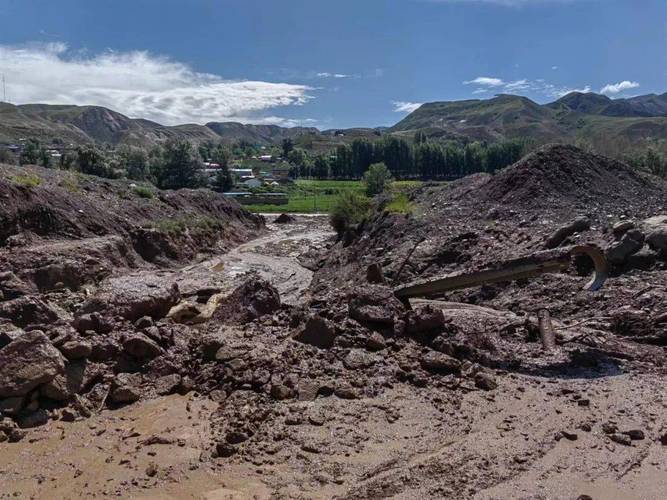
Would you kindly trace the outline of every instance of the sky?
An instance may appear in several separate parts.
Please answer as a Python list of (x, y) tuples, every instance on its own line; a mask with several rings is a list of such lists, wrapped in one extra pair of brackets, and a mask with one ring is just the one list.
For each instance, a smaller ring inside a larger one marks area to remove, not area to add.
[(667, 0), (114, 0), (0, 0), (0, 72), (6, 80), (6, 100), (15, 104), (33, 103), (103, 105), (134, 118), (146, 118), (168, 125), (222, 121), (330, 128), (391, 126), (424, 102), (490, 98), (499, 93), (521, 94), (541, 103), (550, 102), (573, 90), (599, 92), (613, 98), (667, 92)]

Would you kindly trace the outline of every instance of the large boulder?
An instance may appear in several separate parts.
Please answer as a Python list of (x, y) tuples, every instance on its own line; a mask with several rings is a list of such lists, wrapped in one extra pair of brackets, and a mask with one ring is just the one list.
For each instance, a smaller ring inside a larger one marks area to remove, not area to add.
[(293, 338), (298, 341), (307, 344), (312, 345), (319, 348), (326, 349), (333, 347), (336, 336), (336, 331), (332, 322), (318, 315), (312, 315), (307, 321), (304, 328), (296, 334)]
[(278, 291), (268, 282), (255, 276), (253, 276), (238, 287), (227, 297), (221, 298), (215, 311), (213, 317), (218, 320), (227, 324), (245, 324), (267, 314), (271, 314), (281, 308), (280, 297)]
[(147, 316), (157, 319), (165, 317), (169, 311), (180, 299), (180, 293), (176, 283), (169, 283), (159, 276), (146, 273), (108, 279), (93, 296), (84, 302), (81, 309), (81, 313), (105, 312), (120, 316), (131, 321), (135, 321), (142, 317)]
[(405, 313), (405, 307), (396, 297), (390, 288), (382, 285), (365, 285), (367, 286), (355, 288), (348, 296), (348, 308), (350, 317), (361, 323), (367, 323), (381, 325), (392, 326), (397, 318), (401, 316)]
[(642, 226), (647, 235), (646, 240), (651, 249), (657, 252), (663, 252), (667, 253), (667, 216), (657, 216), (646, 219), (642, 222)]
[(124, 351), (126, 352), (135, 358), (143, 360), (144, 359), (152, 359), (163, 353), (163, 351), (157, 343), (142, 333), (134, 333), (127, 336), (122, 343)]
[(576, 233), (580, 233), (589, 230), (591, 226), (591, 221), (585, 217), (581, 217), (564, 226), (559, 228), (546, 239), (544, 246), (547, 249), (552, 249), (559, 246), (568, 238)]
[(92, 386), (94, 382), (102, 376), (104, 372), (104, 365), (94, 364), (84, 360), (80, 360), (67, 365), (64, 373), (58, 375), (51, 381), (41, 386), (40, 391), (43, 396), (58, 401), (64, 401)]
[(24, 395), (41, 385), (49, 382), (65, 371), (65, 360), (59, 351), (52, 345), (47, 337), (40, 331), (34, 330), (24, 334), (0, 350), (0, 397), (4, 398)]
[(629, 257), (637, 253), (643, 248), (645, 240), (644, 234), (640, 231), (636, 229), (631, 229), (626, 232), (619, 241), (610, 246), (606, 251), (607, 260), (613, 264), (620, 265), (627, 261)]
[(50, 324), (60, 318), (57, 311), (47, 304), (39, 299), (31, 296), (23, 296), (18, 298), (0, 303), (0, 318), (6, 318), (12, 321), (16, 326), (23, 327), (30, 325), (37, 325)]
[(111, 401), (118, 404), (122, 404), (131, 403), (137, 401), (141, 398), (141, 386), (142, 380), (140, 374), (121, 373), (117, 375), (112, 384), (110, 395)]
[(27, 284), (20, 279), (11, 271), (0, 272), (0, 300), (9, 300), (28, 295), (33, 292), (33, 289)]

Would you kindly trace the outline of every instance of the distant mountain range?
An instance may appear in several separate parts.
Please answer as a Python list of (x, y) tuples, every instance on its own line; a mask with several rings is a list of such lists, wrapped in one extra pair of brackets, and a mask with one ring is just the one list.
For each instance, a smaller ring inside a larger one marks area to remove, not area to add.
[(499, 95), (490, 99), (426, 103), (391, 128), (364, 128), (320, 131), (310, 127), (285, 128), (273, 125), (248, 125), (230, 122), (214, 122), (203, 125), (192, 124), (167, 127), (145, 119), (132, 119), (110, 109), (94, 106), (50, 105), (34, 104), (17, 106), (0, 102), (0, 143), (14, 142), (22, 138), (35, 138), (47, 142), (55, 138), (74, 143), (90, 142), (147, 146), (172, 138), (186, 139), (194, 142), (213, 141), (233, 142), (243, 140), (262, 145), (280, 144), (285, 137), (295, 139), (300, 146), (315, 150), (325, 150), (358, 137), (374, 139), (386, 134), (408, 137), (421, 130), (431, 137), (458, 141), (481, 140), (490, 142), (515, 138), (529, 139), (537, 143), (556, 142), (571, 142), (589, 146), (603, 153), (614, 154), (660, 142), (667, 143), (667, 93), (660, 95), (653, 94), (624, 99), (612, 99), (599, 94), (573, 92), (549, 104), (541, 105), (527, 98), (513, 95)]

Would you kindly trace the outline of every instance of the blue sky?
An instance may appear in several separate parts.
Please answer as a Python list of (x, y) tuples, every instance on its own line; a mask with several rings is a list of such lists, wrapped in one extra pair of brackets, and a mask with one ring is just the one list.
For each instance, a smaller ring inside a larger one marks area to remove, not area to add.
[(496, 93), (519, 93), (540, 102), (550, 102), (569, 90), (590, 90), (614, 97), (667, 92), (667, 0), (151, 0), (0, 0), (0, 71), (7, 79), (7, 100), (16, 103), (34, 102), (105, 105), (133, 117), (144, 117), (168, 124), (215, 121), (313, 125), (322, 128), (392, 125), (422, 102), (492, 97)]

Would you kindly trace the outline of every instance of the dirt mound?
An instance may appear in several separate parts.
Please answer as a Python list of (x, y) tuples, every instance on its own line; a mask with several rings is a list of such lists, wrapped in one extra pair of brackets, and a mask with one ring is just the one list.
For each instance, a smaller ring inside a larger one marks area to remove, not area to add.
[(655, 178), (644, 174), (619, 161), (589, 153), (570, 145), (548, 145), (527, 156), (515, 164), (503, 170), (477, 189), (473, 190), (472, 195), (479, 201), (527, 207), (552, 206), (566, 206), (574, 203), (585, 204), (591, 207), (598, 205), (609, 205), (622, 203), (635, 204), (644, 197), (665, 197), (665, 184)]

